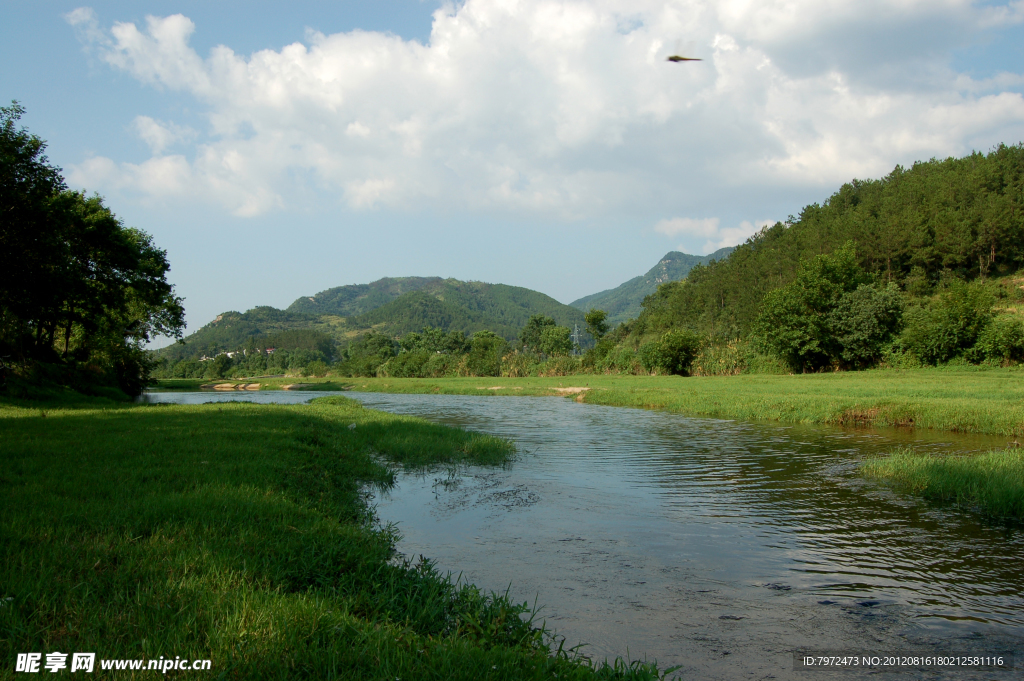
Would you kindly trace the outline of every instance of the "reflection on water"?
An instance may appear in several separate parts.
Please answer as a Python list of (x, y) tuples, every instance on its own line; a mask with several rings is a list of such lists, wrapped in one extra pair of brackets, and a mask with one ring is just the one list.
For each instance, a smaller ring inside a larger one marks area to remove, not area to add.
[[(426, 555), (485, 589), (511, 592), (517, 599), (544, 604), (540, 616), (572, 645), (583, 641), (590, 656), (632, 655), (682, 667), (685, 678), (804, 678), (792, 669), (792, 650), (806, 648), (888, 653), (1024, 652), (1024, 532), (894, 493), (857, 475), (857, 462), (901, 443), (933, 451), (958, 452), (1003, 445), (1002, 438), (969, 438), (929, 433), (871, 432), (687, 418), (673, 414), (594, 406), (556, 398), (348, 394), (369, 406), (513, 438), (520, 445), (520, 457), (507, 469), (470, 468), (452, 476), (444, 471), (399, 475), (398, 487), (376, 502), (382, 522), (397, 522), (404, 536), (398, 547), (408, 555)], [(277, 397), (269, 393), (203, 395), (199, 401)], [(1010, 678), (1015, 672), (954, 672), (950, 678)], [(314, 394), (291, 393), (281, 398), (298, 402)], [(935, 678), (927, 672), (902, 672), (901, 677)], [(842, 678), (855, 678), (864, 672), (843, 672)]]

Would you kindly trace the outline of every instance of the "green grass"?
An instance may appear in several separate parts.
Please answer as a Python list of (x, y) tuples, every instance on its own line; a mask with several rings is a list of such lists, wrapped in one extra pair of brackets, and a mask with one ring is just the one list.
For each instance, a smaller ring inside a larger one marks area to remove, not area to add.
[[(543, 378), (353, 379), (332, 378), (344, 388), (360, 391), (493, 395), (570, 395), (587, 403), (664, 410), (690, 415), (733, 419), (826, 424), (912, 427), (956, 432), (998, 434), (1011, 436), (1024, 434), (1024, 373), (1018, 368), (996, 368), (985, 370), (958, 368), (868, 371), (794, 375), (750, 375), (703, 377), (588, 375)], [(557, 390), (572, 387), (588, 387), (584, 395)]]
[(970, 456), (937, 456), (929, 454), (919, 454), (907, 449), (901, 449), (884, 458), (872, 459), (862, 464), (862, 471), (866, 476), (889, 481), (897, 488), (937, 501), (952, 502), (962, 507), (975, 508), (987, 515), (1007, 519), (1024, 520), (1024, 453), (1018, 448)]
[[(0, 403), (0, 661), (0, 678), (12, 676), (17, 652), (97, 652), (97, 659), (180, 657), (211, 659), (214, 678), (493, 679), (653, 678), (659, 675), (652, 665), (593, 665), (571, 654), (551, 654), (543, 631), (524, 620), (525, 606), (451, 581), (428, 562), (410, 564), (394, 560), (395, 529), (374, 527), (365, 491), (390, 486), (393, 466), (507, 462), (515, 450), (508, 441), (367, 409), (339, 395), (307, 405), (104, 405), (97, 403)], [(152, 671), (133, 675), (152, 679)]]

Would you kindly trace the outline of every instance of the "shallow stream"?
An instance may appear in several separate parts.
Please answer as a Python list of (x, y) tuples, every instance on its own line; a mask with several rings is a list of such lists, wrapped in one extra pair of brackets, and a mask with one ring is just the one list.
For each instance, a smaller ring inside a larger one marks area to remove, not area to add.
[[(1018, 678), (1024, 657), (1024, 532), (950, 507), (937, 507), (859, 477), (857, 463), (901, 444), (938, 452), (977, 451), (1005, 445), (1004, 438), (956, 436), (926, 432), (866, 431), (689, 418), (675, 414), (589, 405), (560, 398), (345, 393), (371, 407), (515, 439), (521, 452), (509, 467), (399, 473), (397, 487), (375, 500), (380, 521), (397, 523), (403, 536), (398, 549), (410, 557), (422, 554), (478, 586), (542, 605), (538, 619), (590, 656), (656, 659), (662, 667), (681, 665), (682, 678), (860, 678), (866, 671), (794, 671), (794, 650), (803, 649), (882, 655), (917, 652), (932, 655), (1016, 652), (1015, 671), (900, 671), (899, 678)], [(322, 393), (255, 392), (251, 393), (152, 393), (149, 401), (197, 402), (233, 400), (300, 402)]]

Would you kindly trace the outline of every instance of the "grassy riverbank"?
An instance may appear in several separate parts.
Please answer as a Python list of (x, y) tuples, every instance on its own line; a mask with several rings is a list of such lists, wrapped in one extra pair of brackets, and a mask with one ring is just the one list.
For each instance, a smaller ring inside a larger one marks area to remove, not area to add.
[(745, 375), (722, 377), (702, 377), (595, 375), (540, 378), (478, 378), (402, 379), (386, 378), (328, 379), (346, 390), (406, 393), (513, 395), (562, 395), (596, 404), (666, 410), (696, 416), (752, 420), (847, 425), (901, 426), (970, 433), (983, 433), (1010, 436), (1024, 434), (1024, 372), (1017, 368), (978, 370), (973, 368), (944, 369), (886, 370), (793, 375)]
[(513, 454), (512, 445), (503, 440), (366, 409), (340, 396), (296, 406), (247, 404), (130, 406), (94, 403), (0, 403), (0, 536), (5, 556), (0, 565), (0, 678), (12, 673), (17, 652), (95, 652), (98, 659), (209, 658), (217, 678), (504, 679), (541, 678), (647, 678), (657, 675), (650, 667), (600, 669), (565, 655), (551, 655), (541, 631), (520, 619), (524, 608), (500, 596), (486, 596), (471, 586), (454, 587), (429, 564), (395, 564), (393, 530), (373, 529), (363, 489), (388, 487), (392, 480), (390, 465), (414, 466), (465, 461), (499, 464)]
[(939, 456), (916, 453), (910, 450), (900, 450), (887, 457), (866, 461), (861, 468), (867, 476), (890, 481), (896, 488), (923, 496), (936, 501), (953, 502), (962, 507), (975, 508), (987, 515), (1024, 521), (1024, 453), (1018, 448), (965, 457)]

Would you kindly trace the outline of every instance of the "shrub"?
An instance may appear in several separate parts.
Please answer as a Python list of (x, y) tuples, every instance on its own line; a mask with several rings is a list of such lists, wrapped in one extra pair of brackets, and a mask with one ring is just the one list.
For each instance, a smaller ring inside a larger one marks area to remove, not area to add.
[(491, 331), (478, 331), (471, 339), (471, 348), (467, 359), (466, 366), (471, 375), (480, 376), (499, 376), (501, 372), (501, 359), (507, 353), (508, 347), (507, 341)]
[(501, 376), (517, 378), (523, 377), (531, 375), (535, 367), (535, 362), (531, 356), (523, 352), (515, 351), (503, 357), (501, 363)]
[(981, 283), (967, 284), (958, 280), (952, 280), (938, 299), (930, 302), (927, 307), (907, 311), (902, 339), (903, 345), (923, 363), (932, 365), (948, 361), (961, 355), (975, 344), (984, 329), (991, 321), (993, 300), (991, 295)]
[(302, 371), (303, 376), (309, 376), (321, 378), (326, 376), (329, 370), (328, 364), (321, 360), (316, 360), (309, 363)]
[(746, 365), (745, 369), (743, 373), (750, 374), (782, 375), (791, 373), (790, 367), (783, 361), (775, 355), (757, 352), (755, 348), (748, 344), (744, 350), (744, 361)]
[(1016, 317), (1000, 316), (994, 318), (981, 332), (976, 343), (966, 354), (968, 360), (975, 363), (979, 363), (986, 360), (999, 363), (1020, 362), (1024, 361), (1024, 321)]
[(595, 364), (595, 368), (600, 372), (605, 373), (623, 373), (640, 374), (643, 370), (636, 350), (624, 345), (613, 347), (603, 358)]
[(434, 352), (423, 365), (421, 369), (421, 376), (431, 378), (438, 378), (458, 375), (458, 366), (464, 355), (459, 355), (440, 353)]
[(830, 313), (829, 324), (841, 348), (839, 354), (844, 366), (852, 368), (863, 368), (876, 364), (881, 357), (882, 348), (893, 339), (901, 323), (904, 305), (899, 291), (895, 285), (891, 284), (884, 289), (863, 285), (843, 295)]
[(568, 327), (556, 326), (552, 326), (542, 329), (540, 336), (540, 351), (549, 357), (567, 356), (571, 353), (573, 345), (571, 338), (571, 331)]
[(408, 352), (403, 352), (389, 359), (378, 368), (377, 375), (383, 377), (405, 378), (422, 376), (422, 370), (432, 354), (423, 350), (415, 350)]
[(737, 375), (744, 372), (746, 366), (744, 349), (746, 344), (741, 341), (709, 343), (704, 346), (694, 359), (691, 366), (692, 375), (707, 376)]
[(582, 372), (582, 362), (580, 358), (569, 356), (561, 356), (552, 358), (542, 363), (536, 367), (537, 375), (542, 377), (559, 376), (566, 376), (578, 374)]
[(665, 333), (660, 341), (662, 348), (662, 356), (665, 370), (669, 373), (679, 375), (688, 375), (692, 363), (704, 344), (703, 338), (696, 334), (687, 330), (673, 330)]
[(209, 379), (217, 379), (224, 378), (232, 366), (231, 358), (224, 354), (219, 354), (211, 360), (205, 362), (204, 373), (203, 377)]
[(884, 368), (897, 369), (908, 369), (919, 368), (923, 365), (916, 355), (905, 347), (901, 338), (896, 338), (882, 349), (880, 356), (879, 366)]
[(647, 372), (680, 375), (688, 375), (691, 364), (703, 345), (703, 341), (701, 337), (689, 331), (682, 330), (667, 331), (658, 341), (650, 341), (642, 345), (639, 349), (638, 354), (640, 363)]

